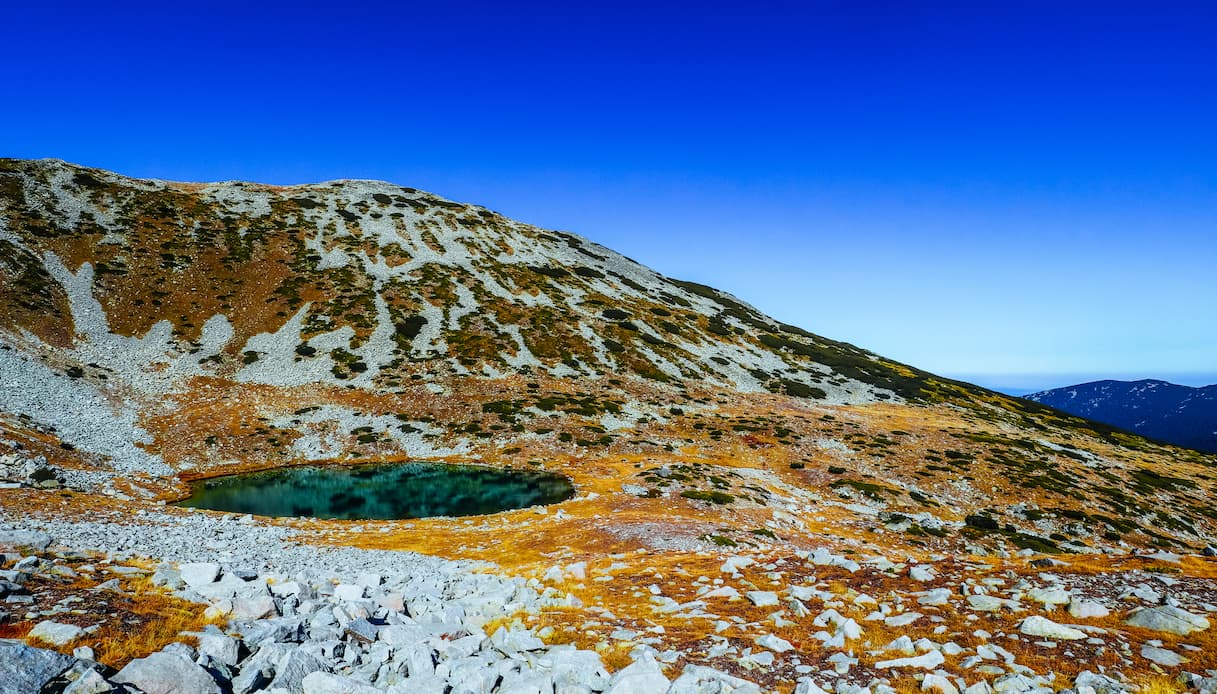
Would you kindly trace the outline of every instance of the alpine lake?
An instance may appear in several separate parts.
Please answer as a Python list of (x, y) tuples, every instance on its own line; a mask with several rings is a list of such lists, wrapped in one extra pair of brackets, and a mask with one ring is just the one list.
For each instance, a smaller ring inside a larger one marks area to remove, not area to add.
[(192, 495), (172, 505), (273, 517), (304, 517), (351, 520), (387, 520), (447, 516), (481, 515), (565, 501), (574, 495), (573, 485), (567, 477), (549, 472), (423, 462), (348, 465), (306, 465), (203, 479), (192, 482)]

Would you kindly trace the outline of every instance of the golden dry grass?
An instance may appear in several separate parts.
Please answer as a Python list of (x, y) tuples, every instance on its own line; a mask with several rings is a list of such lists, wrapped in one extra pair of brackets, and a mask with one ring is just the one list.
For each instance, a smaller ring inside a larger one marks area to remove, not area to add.
[[(62, 647), (41, 643), (36, 644), (70, 654), (75, 647), (87, 646), (93, 649), (97, 661), (114, 668), (121, 668), (131, 660), (149, 655), (174, 642), (194, 643), (193, 639), (182, 633), (201, 630), (209, 621), (204, 618), (204, 606), (175, 598), (163, 589), (152, 585), (147, 579), (124, 579), (121, 592), (107, 591), (77, 604), (77, 610), (53, 618), (86, 627), (98, 627), (93, 631)], [(82, 578), (68, 582), (36, 583), (33, 591), (45, 602), (68, 596), (87, 596), (98, 580)], [(0, 626), (0, 638), (24, 638), (39, 620), (24, 620)]]

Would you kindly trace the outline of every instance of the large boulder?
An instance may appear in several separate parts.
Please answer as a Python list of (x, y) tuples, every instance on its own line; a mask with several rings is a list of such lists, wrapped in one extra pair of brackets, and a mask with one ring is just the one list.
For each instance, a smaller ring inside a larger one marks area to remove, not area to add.
[(1185, 636), (1191, 633), (1208, 629), (1211, 623), (1204, 617), (1192, 614), (1180, 608), (1172, 606), (1160, 606), (1134, 610), (1124, 622), (1129, 625)]
[(46, 549), (52, 542), (52, 537), (44, 532), (28, 530), (2, 530), (0, 534), (0, 547), (17, 548), (31, 548), (41, 551)]
[(220, 573), (221, 569), (220, 564), (209, 563), (189, 563), (181, 564), (178, 568), (180, 578), (188, 585), (192, 587), (198, 587), (207, 585), (216, 581)]
[(221, 694), (221, 690), (217, 683), (206, 670), (182, 654), (162, 651), (130, 662), (112, 678), (113, 682), (133, 685), (146, 694)]
[(74, 662), (73, 658), (54, 651), (31, 647), (16, 641), (0, 640), (0, 694), (27, 694), (40, 691), (43, 686), (67, 670)]
[(315, 672), (328, 672), (329, 669), (326, 664), (314, 655), (299, 649), (294, 649), (281, 658), (275, 669), (275, 676), (270, 685), (271, 689), (280, 688), (295, 692), (301, 691), (305, 677)]
[(220, 633), (203, 632), (196, 634), (198, 641), (198, 653), (212, 657), (215, 661), (234, 668), (238, 663), (241, 642), (234, 638)]

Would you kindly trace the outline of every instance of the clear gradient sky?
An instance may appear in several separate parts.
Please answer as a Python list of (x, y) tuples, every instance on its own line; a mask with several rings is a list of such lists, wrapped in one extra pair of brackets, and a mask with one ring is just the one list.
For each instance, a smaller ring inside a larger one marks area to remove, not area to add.
[(552, 3), (178, 3), (16, 3), (5, 6), (1, 47), (0, 156), (60, 158), (140, 177), (297, 183), (347, 177), (385, 179), (494, 209), (526, 222), (577, 232), (667, 274), (724, 288), (778, 318), (930, 370), (999, 387), (1041, 388), (1100, 378), (1161, 377), (1195, 385), (1217, 380), (1217, 2), (1040, 2)]

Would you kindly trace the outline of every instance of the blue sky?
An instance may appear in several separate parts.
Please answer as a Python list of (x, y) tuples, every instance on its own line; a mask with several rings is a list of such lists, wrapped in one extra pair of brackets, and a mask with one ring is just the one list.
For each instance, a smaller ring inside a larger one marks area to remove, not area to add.
[(578, 232), (670, 275), (716, 285), (781, 319), (933, 371), (995, 386), (1037, 388), (1103, 377), (1161, 377), (1194, 384), (1217, 381), (1217, 132), (1217, 2), (1058, 2), (542, 3), (25, 3), (7, 8), (0, 58), (7, 103), (0, 111), (0, 156), (56, 157), (134, 175), (190, 180), (246, 179), (285, 184), (346, 177), (386, 179), (487, 206), (523, 221)]

